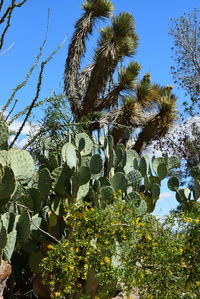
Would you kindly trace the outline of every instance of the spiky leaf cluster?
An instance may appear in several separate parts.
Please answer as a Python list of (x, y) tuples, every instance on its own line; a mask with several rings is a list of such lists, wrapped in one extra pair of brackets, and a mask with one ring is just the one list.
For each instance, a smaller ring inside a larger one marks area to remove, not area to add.
[[(132, 58), (136, 51), (138, 40), (135, 23), (133, 17), (130, 13), (123, 12), (116, 16), (111, 17), (110, 13), (113, 8), (110, 1), (97, 0), (84, 2), (83, 7), (85, 12), (75, 25), (75, 30), (70, 43), (65, 68), (65, 85), (64, 89), (71, 105), (71, 110), (76, 121), (85, 121), (86, 119), (93, 122), (89, 130), (91, 134), (93, 130), (100, 129), (105, 123), (109, 125), (111, 133), (114, 137), (114, 143), (120, 142), (126, 144), (135, 129), (140, 129), (141, 133), (136, 140), (136, 144), (131, 146), (138, 152), (141, 152), (143, 148), (153, 140), (159, 138), (165, 134), (176, 119), (176, 110), (175, 105), (176, 99), (170, 87), (162, 87), (151, 82), (151, 78), (149, 73), (145, 75), (141, 80), (138, 77), (141, 66), (136, 62), (132, 61), (126, 67), (121, 64), (125, 57)], [(111, 24), (101, 29), (91, 64), (81, 70), (81, 61), (87, 52), (85, 41), (92, 34), (95, 22), (102, 18), (111, 18)], [(118, 80), (115, 79), (116, 72), (118, 72)], [(160, 118), (164, 119), (163, 123)]]

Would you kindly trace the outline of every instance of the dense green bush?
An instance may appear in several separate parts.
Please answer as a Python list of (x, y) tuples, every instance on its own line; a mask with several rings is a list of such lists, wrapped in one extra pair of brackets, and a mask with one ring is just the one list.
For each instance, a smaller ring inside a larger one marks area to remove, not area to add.
[(139, 288), (140, 298), (161, 298), (165, 299), (182, 298), (199, 298), (200, 292), (200, 268), (199, 264), (200, 252), (199, 248), (200, 220), (194, 215), (190, 217), (183, 214), (175, 214), (168, 217), (163, 221), (157, 220), (154, 216), (146, 215), (139, 217), (135, 215), (131, 206), (131, 202), (127, 202), (117, 199), (115, 203), (103, 210), (95, 209), (89, 206), (68, 206), (65, 211), (66, 237), (57, 245), (49, 245), (48, 256), (44, 258), (41, 267), (43, 274), (43, 280), (50, 285), (52, 297), (67, 298), (110, 298), (116, 294), (116, 290), (122, 290), (126, 299), (135, 287)]

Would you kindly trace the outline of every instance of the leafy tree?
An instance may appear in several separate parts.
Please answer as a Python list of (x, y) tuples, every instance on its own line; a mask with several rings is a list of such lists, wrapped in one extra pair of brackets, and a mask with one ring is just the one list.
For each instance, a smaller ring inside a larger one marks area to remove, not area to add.
[[(173, 95), (171, 86), (163, 87), (151, 82), (150, 74), (146, 74), (141, 80), (137, 80), (141, 66), (136, 62), (132, 60), (126, 68), (122, 63), (126, 57), (130, 58), (135, 54), (137, 46), (138, 40), (135, 30), (135, 25), (133, 17), (129, 13), (123, 12), (117, 16), (111, 17), (113, 6), (109, 0), (91, 0), (83, 2), (83, 14), (80, 19), (76, 22), (75, 29), (69, 47), (65, 67), (64, 89), (71, 106), (71, 108), (75, 121), (90, 120), (90, 132), (101, 127), (105, 124), (109, 124), (109, 131), (113, 135), (115, 143), (120, 142), (127, 143), (131, 135), (137, 129), (141, 129), (135, 144), (131, 147), (139, 153), (148, 144), (153, 140), (159, 138), (165, 134), (176, 119), (176, 97)], [(82, 58), (86, 55), (86, 41), (92, 33), (97, 21), (111, 18), (111, 26), (102, 27), (94, 54), (92, 63), (83, 69), (81, 67)], [(116, 80), (117, 74), (118, 70), (118, 80)]]
[(184, 121), (181, 125), (176, 126), (167, 133), (165, 137), (158, 141), (154, 143), (153, 148), (154, 153), (157, 151), (162, 152), (162, 155), (166, 155), (166, 154), (178, 156), (181, 160), (181, 168), (172, 172), (173, 175), (177, 175), (181, 181), (181, 184), (190, 186), (192, 188), (194, 182), (192, 176), (191, 177), (192, 168), (200, 165), (200, 134), (199, 117), (197, 116), (188, 119)]
[[(170, 29), (170, 33), (174, 40), (174, 46), (173, 48), (175, 65), (171, 69), (174, 80), (178, 85), (186, 91), (186, 94), (190, 95), (191, 100), (193, 104), (198, 104), (199, 108), (200, 92), (200, 31), (199, 10), (195, 9), (190, 13), (185, 13), (182, 17), (175, 19), (171, 21)], [(187, 112), (192, 112), (194, 109), (194, 107), (189, 105), (185, 102)]]

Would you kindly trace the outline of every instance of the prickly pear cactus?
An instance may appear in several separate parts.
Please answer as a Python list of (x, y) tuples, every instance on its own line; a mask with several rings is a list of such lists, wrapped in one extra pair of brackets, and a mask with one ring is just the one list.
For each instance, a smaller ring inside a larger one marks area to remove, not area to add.
[[(126, 150), (123, 144), (114, 145), (112, 136), (105, 137), (100, 147), (93, 143), (92, 139), (85, 133), (80, 133), (63, 145), (60, 155), (50, 155), (44, 159), (38, 170), (30, 154), (26, 151), (18, 149), (0, 150), (0, 209), (2, 213), (2, 222), (0, 219), (0, 251), (4, 253), (4, 258), (10, 260), (17, 243), (17, 249), (21, 248), (30, 255), (29, 262), (31, 269), (38, 269), (39, 257), (43, 256), (41, 248), (44, 242), (50, 242), (50, 235), (56, 240), (62, 238), (64, 208), (65, 204), (80, 204), (80, 202), (89, 202), (99, 209), (103, 209), (108, 205), (112, 205), (117, 200), (121, 200), (127, 203), (136, 215), (143, 215), (154, 210), (160, 195), (161, 181), (166, 178), (169, 169), (178, 165), (177, 157), (169, 158), (156, 158), (151, 164), (146, 157), (139, 157), (134, 150)], [(177, 200), (181, 202), (192, 195), (187, 190), (179, 191), (179, 181), (175, 178), (171, 178), (168, 183), (170, 189), (177, 192)], [(195, 191), (195, 199), (200, 194), (200, 186), (198, 180)], [(4, 136), (7, 136), (5, 128)], [(151, 166), (153, 162), (153, 170)]]
[(28, 183), (32, 178), (34, 174), (35, 170), (35, 164), (32, 157), (27, 151), (18, 149), (17, 148), (13, 148), (8, 151), (7, 162), (7, 164), (11, 167), (17, 180), (23, 183), (24, 184)]
[[(169, 189), (176, 192), (176, 199), (179, 203), (181, 208), (185, 208), (188, 210), (193, 207), (196, 202), (200, 199), (200, 166), (198, 165), (191, 169), (191, 174), (193, 178), (194, 182), (193, 187), (193, 191), (188, 188), (180, 188), (180, 182), (178, 178), (174, 176), (169, 179), (168, 181), (168, 185)], [(177, 159), (173, 156), (172, 158), (171, 156), (170, 164), (176, 165), (177, 167), (178, 163)]]

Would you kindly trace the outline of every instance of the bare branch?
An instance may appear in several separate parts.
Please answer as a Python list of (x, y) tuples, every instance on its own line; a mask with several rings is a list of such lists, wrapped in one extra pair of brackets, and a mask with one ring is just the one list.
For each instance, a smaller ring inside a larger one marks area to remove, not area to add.
[(1, 57), (3, 55), (12, 48), (14, 44), (14, 41), (10, 46), (1, 53), (0, 54)]
[(42, 78), (45, 66), (52, 58), (57, 51), (62, 47), (66, 40), (66, 36), (64, 40), (53, 52), (52, 52), (46, 60), (41, 63), (40, 72), (38, 77), (38, 81), (36, 90), (36, 94), (33, 100), (32, 101), (31, 105), (30, 105), (24, 120), (15, 137), (12, 142), (10, 146), (10, 148), (12, 148), (14, 144), (17, 140), (23, 129), (30, 115), (39, 96), (41, 89), (42, 82)]
[[(24, 0), (18, 3), (15, 3), (16, 0), (12, 0), (12, 4), (9, 6), (7, 8), (4, 14), (3, 15), (0, 20), (0, 24), (2, 24), (10, 13), (12, 14), (12, 11), (17, 7), (21, 7), (24, 3), (28, 1), (29, 0)], [(3, 1), (1, 1), (1, 5), (0, 8), (2, 7)]]
[(27, 83), (31, 75), (38, 64), (40, 57), (41, 59), (43, 49), (46, 43), (48, 34), (49, 22), (50, 10), (48, 10), (47, 22), (45, 36), (39, 51), (38, 55), (37, 55), (34, 63), (31, 67), (26, 75), (25, 80), (23, 81), (15, 87), (10, 97), (7, 101), (3, 108), (2, 109), (2, 113), (5, 112), (8, 107), (13, 100), (17, 92), (24, 87)]

